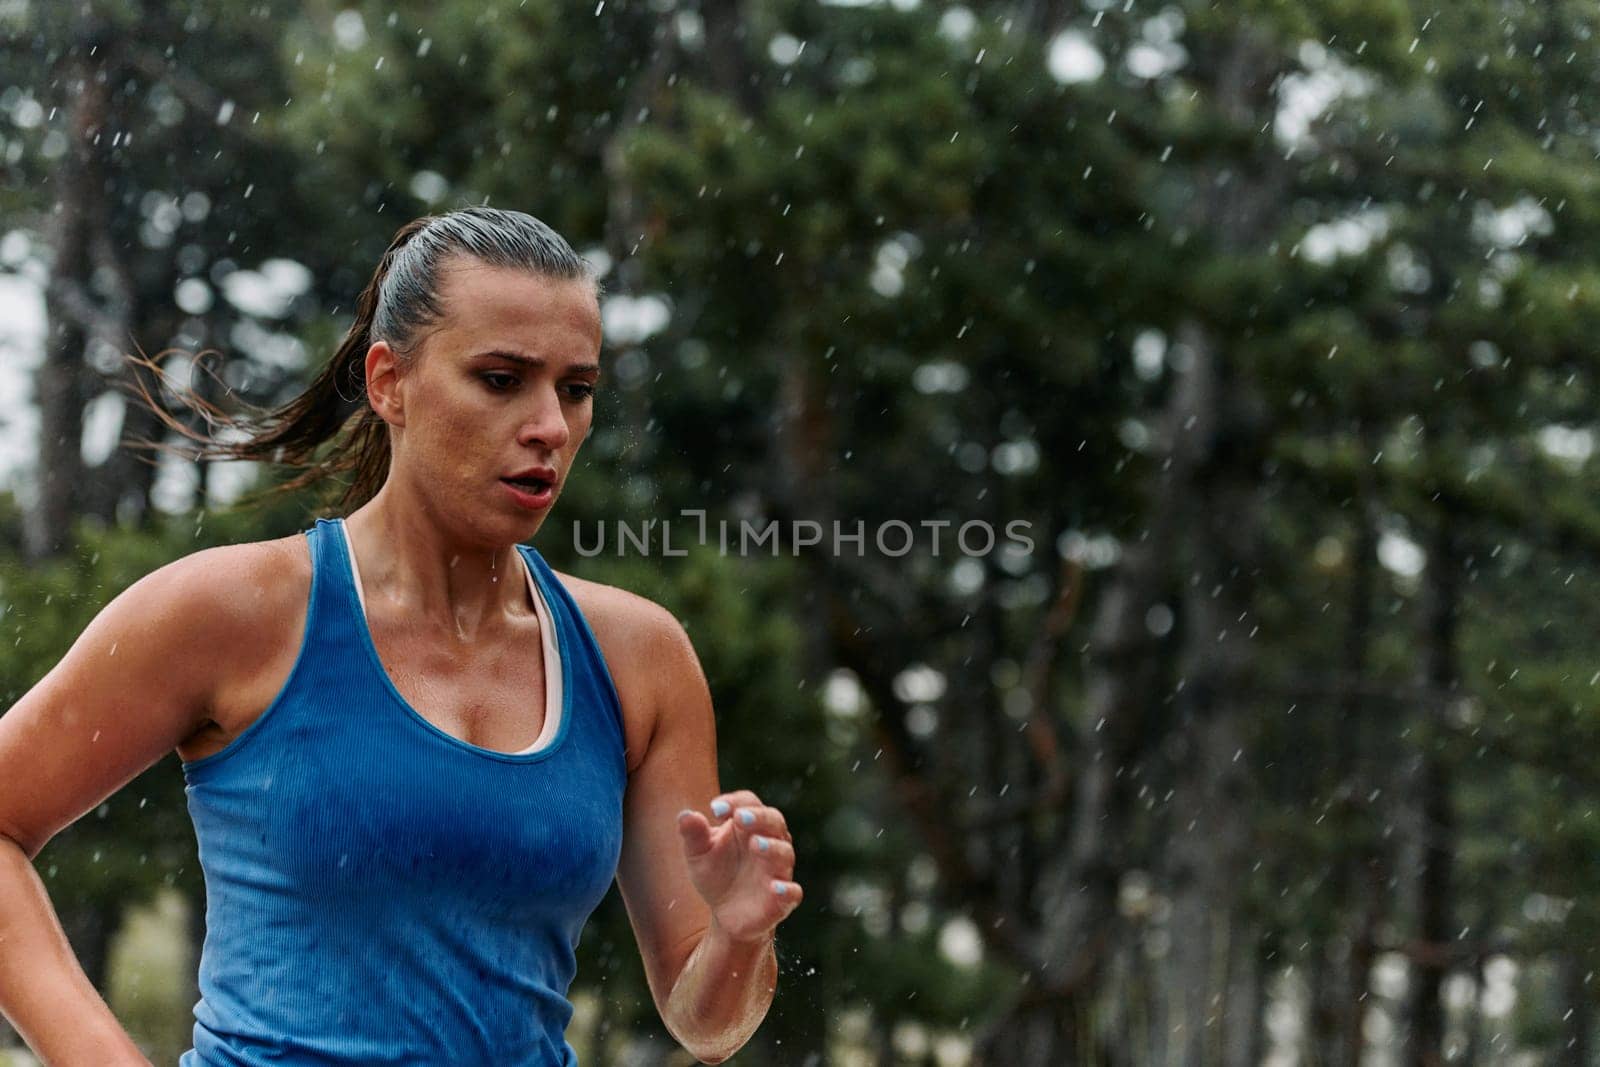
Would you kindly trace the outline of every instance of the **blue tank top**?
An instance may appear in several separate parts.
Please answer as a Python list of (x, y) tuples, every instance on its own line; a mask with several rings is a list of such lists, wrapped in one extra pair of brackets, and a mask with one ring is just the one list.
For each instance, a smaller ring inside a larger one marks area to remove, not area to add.
[(265, 711), (221, 751), (182, 765), (206, 890), (206, 920), (192, 1048), (179, 1059), (181, 1067), (282, 1064), (422, 1064), (575, 1065), (578, 1059), (564, 1035), (573, 1010), (567, 998), (581, 929), (613, 881), (620, 853), (626, 768), (620, 703), (593, 633), (570, 595), (537, 551), (518, 545), (553, 618), (562, 674), (561, 717), (555, 737), (536, 750), (513, 754), (474, 746), (435, 727), (404, 700), (381, 665), (359, 601), (340, 520), (319, 519), (308, 531), (313, 576), (302, 646), (284, 686)]

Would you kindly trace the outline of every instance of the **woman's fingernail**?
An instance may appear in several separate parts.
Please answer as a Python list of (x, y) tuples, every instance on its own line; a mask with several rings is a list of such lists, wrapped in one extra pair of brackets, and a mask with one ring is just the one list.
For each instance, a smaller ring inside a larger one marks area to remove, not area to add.
[(781, 896), (787, 894), (787, 886), (784, 882), (775, 880), (772, 884), (775, 893)]
[(740, 811), (739, 818), (742, 824), (746, 826), (752, 825), (755, 820), (754, 813), (746, 809)]
[(757, 835), (755, 839), (758, 850), (764, 852), (768, 851), (769, 847), (769, 842), (767, 838), (763, 836)]
[(730, 806), (727, 801), (718, 799), (712, 802), (711, 809), (715, 816), (720, 817), (727, 815), (730, 810)]

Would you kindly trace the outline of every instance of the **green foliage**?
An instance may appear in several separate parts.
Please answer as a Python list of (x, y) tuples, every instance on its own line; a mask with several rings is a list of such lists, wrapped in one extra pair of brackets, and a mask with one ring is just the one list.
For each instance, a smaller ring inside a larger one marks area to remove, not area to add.
[[(829, 1016), (863, 1005), (888, 1018), (976, 1030), (1027, 997), (1026, 970), (987, 929), (985, 963), (967, 970), (940, 953), (940, 932), (982, 896), (1036, 927), (1063, 904), (1037, 893), (1035, 845), (1066, 840), (1071, 811), (993, 815), (1040, 783), (1016, 725), (1035, 713), (1053, 725), (1072, 770), (1090, 747), (1088, 629), (1117, 571), (1090, 565), (1042, 688), (1026, 682), (1070, 546), (1105, 540), (1122, 553), (1148, 535), (1171, 460), (1160, 422), (1197, 330), (1220, 352), (1226, 396), (1249, 416), (1211, 469), (1248, 484), (1262, 523), (1247, 569), (1252, 678), (1235, 693), (1252, 865), (1238, 875), (1237, 902), (1273, 943), (1319, 951), (1350, 927), (1350, 869), (1392, 874), (1384, 921), (1402, 932), (1413, 919), (1398, 887), (1413, 765), (1425, 758), (1449, 770), (1456, 814), (1454, 914), (1486, 939), (1597, 966), (1592, 657), (1585, 599), (1600, 534), (1591, 459), (1552, 455), (1550, 428), (1593, 441), (1600, 279), (1588, 251), (1600, 233), (1589, 81), (1600, 57), (1591, 5), (1354, 1), (1070, 5), (1055, 14), (1107, 60), (1101, 77), (1061, 84), (1031, 6), (746, 4), (738, 56), (712, 54), (703, 13), (656, 5), (407, 3), (300, 9), (225, 3), (105, 8), (118, 37), (172, 43), (171, 61), (237, 102), (231, 126), (154, 86), (119, 103), (135, 147), (115, 153), (118, 242), (139, 249), (144, 194), (207, 190), (219, 209), (134, 257), (152, 302), (219, 256), (294, 255), (317, 279), (291, 323), (320, 363), (392, 230), (415, 214), (483, 200), (536, 212), (587, 252), (604, 247), (617, 291), (660, 298), (672, 314), (660, 333), (608, 346), (597, 428), (539, 548), (560, 568), (658, 599), (686, 624), (716, 698), (724, 787), (751, 787), (789, 813), (809, 900), (780, 936), (780, 996), (749, 1061), (825, 1047)], [(172, 517), (143, 532), (84, 528), (67, 558), (24, 566), (18, 509), (0, 496), (0, 698), (13, 701), (49, 669), (102, 604), (144, 573), (204, 544), (282, 535), (308, 523), (309, 497), (260, 513)], [(606, 522), (736, 523), (797, 497), (846, 522), (1027, 520), (1036, 550), (965, 562), (955, 550), (837, 560), (722, 556), (712, 540), (680, 556), (581, 556), (570, 532)], [(120, 904), (198, 884), (173, 761), (164, 761), (63, 835), (40, 860), (67, 902)], [(1163, 903), (1168, 846), (1188, 816), (1164, 800), (1186, 771), (1176, 662), (1198, 581), (1191, 541), (1180, 538), (1161, 593), (1173, 630), (1140, 652), (1164, 695), (1139, 712), (1147, 739), (1118, 773), (1129, 837), (1109, 850), (1124, 871), (1150, 872)], [(620, 900), (610, 897), (584, 938), (578, 984), (606, 1003), (609, 1051), (657, 1025)], [(823, 692), (850, 683), (829, 628), (839, 603), (885, 677), (922, 665), (944, 680), (892, 771), (900, 706), (879, 698), (842, 711)], [(1456, 687), (1445, 697), (1423, 686), (1424, 592), (1439, 561), (1393, 562), (1443, 529), (1462, 545)], [(43, 125), (6, 131), (21, 164), (0, 191), (42, 221), (51, 163)], [(23, 81), (70, 46), (71, 18), (36, 4), (36, 32), (4, 70)], [(1290, 150), (1275, 125), (1289, 90), (1324, 76), (1340, 87)], [(1551, 984), (1537, 967), (1518, 1039), (1549, 1052), (1561, 1038)], [(1151, 78), (1132, 72), (1134, 51), (1170, 38), (1184, 58)], [(975, 885), (928, 871), (941, 843), (971, 864)], [(797, 448), (776, 429), (800, 397), (811, 420)], [(928, 796), (946, 826), (907, 817)]]

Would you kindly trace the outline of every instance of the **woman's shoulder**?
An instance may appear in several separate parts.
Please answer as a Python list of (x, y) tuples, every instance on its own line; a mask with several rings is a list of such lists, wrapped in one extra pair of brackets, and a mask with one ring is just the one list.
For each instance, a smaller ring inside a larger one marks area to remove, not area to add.
[(556, 572), (593, 632), (624, 709), (630, 772), (643, 756), (655, 727), (657, 714), (667, 704), (658, 698), (662, 693), (675, 691), (685, 680), (684, 673), (700, 670), (684, 626), (668, 609), (646, 597), (618, 587)]
[(572, 596), (597, 636), (604, 628), (612, 640), (621, 643), (653, 642), (664, 639), (675, 629), (682, 630), (678, 620), (663, 606), (639, 594), (617, 587), (557, 571), (557, 577)]
[(310, 548), (302, 533), (285, 537), (207, 547), (176, 560), (161, 569), (170, 573), (172, 583), (188, 588), (183, 600), (185, 610), (201, 622), (208, 636), (202, 651), (212, 676), (209, 715), (199, 730), (177, 748), (182, 759), (195, 760), (215, 752), (243, 732), (277, 692), (295, 659), (307, 618), (312, 571)]
[(229, 609), (245, 617), (279, 616), (287, 604), (302, 604), (308, 597), (312, 568), (309, 547), (302, 533), (279, 538), (212, 546), (179, 558), (163, 568), (187, 577), (191, 583), (207, 590), (219, 609)]
[(298, 535), (278, 539), (211, 546), (183, 555), (148, 572), (120, 595), (129, 602), (189, 613), (216, 622), (252, 615), (262, 608), (271, 611), (287, 600), (304, 599), (309, 589), (311, 568), (309, 550)]
[(213, 546), (184, 555), (151, 572), (125, 594), (156, 623), (183, 619), (182, 632), (205, 634), (203, 655), (217, 674), (218, 691), (226, 692), (276, 659), (297, 638), (306, 618), (311, 582), (311, 557), (302, 535)]

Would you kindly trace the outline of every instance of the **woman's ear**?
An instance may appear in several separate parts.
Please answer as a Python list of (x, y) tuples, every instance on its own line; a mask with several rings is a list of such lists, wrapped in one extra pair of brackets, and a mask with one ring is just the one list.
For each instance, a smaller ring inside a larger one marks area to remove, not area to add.
[(365, 357), (366, 392), (372, 408), (386, 422), (396, 427), (404, 425), (403, 394), (405, 376), (401, 372), (398, 356), (387, 342), (379, 340), (370, 345)]

